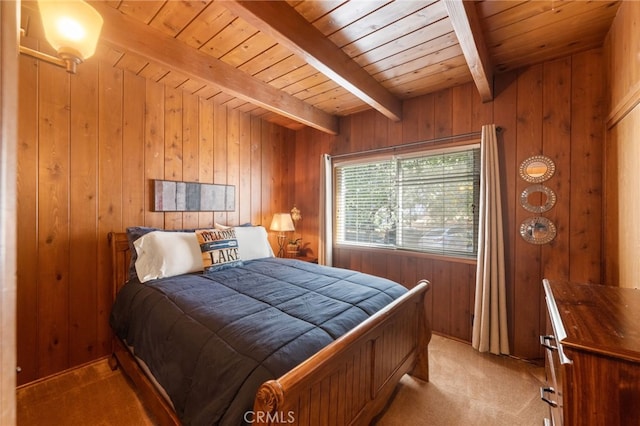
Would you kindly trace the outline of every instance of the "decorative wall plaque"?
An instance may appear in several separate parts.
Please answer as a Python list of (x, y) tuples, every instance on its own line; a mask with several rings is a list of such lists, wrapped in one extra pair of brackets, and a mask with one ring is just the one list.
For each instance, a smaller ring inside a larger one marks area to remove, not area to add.
[(235, 186), (231, 185), (208, 184), (195, 182), (184, 182), (160, 180), (154, 180), (154, 210), (159, 212), (182, 211), (235, 211)]
[(548, 243), (554, 239), (556, 235), (556, 227), (550, 220), (544, 217), (531, 217), (533, 218), (528, 218), (523, 221), (520, 227), (520, 233), (522, 238), (526, 241), (532, 244), (544, 244)]
[(524, 189), (520, 197), (520, 204), (527, 211), (535, 213), (542, 213), (551, 209), (556, 204), (556, 195), (554, 191), (547, 187), (541, 184), (535, 184)]
[(555, 163), (548, 157), (541, 155), (537, 155), (528, 158), (523, 161), (520, 166), (519, 171), (521, 178), (526, 181), (532, 183), (538, 183), (543, 182), (552, 177), (555, 172)]

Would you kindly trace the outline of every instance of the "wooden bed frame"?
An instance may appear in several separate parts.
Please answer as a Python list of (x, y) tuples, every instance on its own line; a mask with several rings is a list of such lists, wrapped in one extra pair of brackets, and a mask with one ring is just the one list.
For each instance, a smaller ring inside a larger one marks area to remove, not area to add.
[[(277, 379), (267, 381), (258, 389), (252, 413), (248, 413), (247, 419), (258, 425), (296, 424), (301, 425), (367, 425), (383, 410), (391, 397), (400, 378), (406, 373), (428, 382), (428, 346), (431, 336), (431, 330), (426, 316), (424, 299), (430, 284), (424, 279), (407, 293), (340, 338)], [(115, 369), (119, 365), (136, 386), (143, 403), (160, 425), (181, 425), (170, 403), (163, 397), (121, 340), (114, 337), (114, 348), (111, 366)], [(128, 278), (130, 256), (126, 233), (109, 233), (109, 239), (112, 251), (113, 281), (113, 293), (114, 297)]]

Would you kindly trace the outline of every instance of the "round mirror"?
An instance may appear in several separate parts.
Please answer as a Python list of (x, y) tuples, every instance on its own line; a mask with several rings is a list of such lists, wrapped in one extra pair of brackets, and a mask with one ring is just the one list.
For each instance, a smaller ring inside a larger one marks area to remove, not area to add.
[(549, 157), (539, 155), (528, 158), (521, 163), (519, 171), (521, 178), (528, 182), (535, 183), (543, 182), (549, 179), (555, 173), (555, 165)]
[(535, 213), (542, 213), (551, 209), (556, 204), (556, 195), (554, 191), (544, 185), (536, 184), (528, 187), (521, 193), (520, 200), (521, 206), (527, 211)]
[(554, 239), (556, 235), (556, 227), (551, 221), (543, 217), (535, 217), (529, 218), (522, 222), (520, 228), (520, 233), (523, 239), (528, 242), (534, 244), (544, 244), (548, 243)]

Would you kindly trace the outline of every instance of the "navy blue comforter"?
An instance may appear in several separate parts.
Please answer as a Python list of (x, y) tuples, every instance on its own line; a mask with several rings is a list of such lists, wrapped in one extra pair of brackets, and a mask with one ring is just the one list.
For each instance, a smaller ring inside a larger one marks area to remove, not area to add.
[(256, 391), (263, 382), (280, 376), (342, 335), (405, 292), (405, 287), (388, 280), (344, 269), (332, 268), (290, 259), (267, 258), (247, 262), (243, 265), (208, 274), (190, 274), (142, 283), (136, 280), (129, 281), (119, 293), (112, 309), (110, 321), (115, 333), (133, 347), (137, 356), (144, 360), (157, 380), (170, 396), (179, 417), (185, 425), (242, 425), (246, 410), (251, 410)]

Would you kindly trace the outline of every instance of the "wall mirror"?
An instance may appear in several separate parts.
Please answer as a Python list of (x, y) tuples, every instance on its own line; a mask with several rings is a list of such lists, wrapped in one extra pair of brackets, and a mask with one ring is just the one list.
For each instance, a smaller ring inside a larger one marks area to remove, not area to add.
[(552, 177), (555, 171), (555, 164), (550, 158), (542, 155), (538, 155), (527, 158), (520, 165), (519, 171), (521, 178), (526, 181), (532, 183), (538, 183), (543, 182)]
[(520, 227), (520, 234), (524, 240), (532, 244), (544, 244), (548, 243), (554, 239), (556, 235), (556, 227), (550, 220), (544, 217), (531, 217), (533, 218), (528, 218), (523, 221)]
[(520, 204), (527, 211), (535, 213), (542, 213), (551, 209), (556, 204), (556, 195), (554, 191), (544, 185), (536, 184), (537, 185), (532, 185), (524, 189), (520, 197)]

